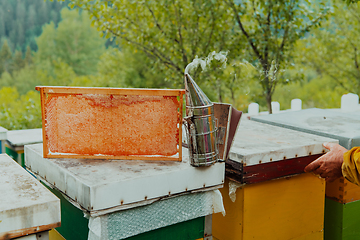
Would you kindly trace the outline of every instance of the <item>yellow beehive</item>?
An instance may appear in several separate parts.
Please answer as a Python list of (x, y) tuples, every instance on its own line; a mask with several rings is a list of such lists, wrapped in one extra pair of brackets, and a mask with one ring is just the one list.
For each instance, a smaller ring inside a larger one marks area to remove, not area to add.
[(262, 183), (246, 185), (237, 189), (235, 202), (232, 202), (229, 196), (229, 180), (226, 180), (224, 187), (221, 191), (224, 201), (226, 216), (219, 214), (213, 214), (213, 236), (219, 240), (245, 240), (250, 239), (265, 240), (286, 240), (290, 239), (299, 240), (318, 240), (323, 239), (324, 203), (325, 184), (324, 180), (311, 174), (301, 174), (295, 176), (263, 182)]
[(338, 202), (343, 204), (355, 201), (360, 200), (360, 191), (359, 186), (356, 185), (352, 183), (345, 179), (345, 178), (341, 177), (334, 181), (335, 182), (330, 182), (326, 184), (326, 197), (330, 198)]

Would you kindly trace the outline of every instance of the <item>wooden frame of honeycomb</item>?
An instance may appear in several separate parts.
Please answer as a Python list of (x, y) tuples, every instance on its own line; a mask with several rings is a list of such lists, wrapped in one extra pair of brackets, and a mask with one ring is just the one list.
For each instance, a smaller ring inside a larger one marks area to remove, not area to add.
[(35, 88), (40, 92), (41, 98), (43, 138), (43, 157), (48, 158), (78, 158), (156, 160), (165, 160), (182, 161), (182, 114), (184, 89), (132, 89), (110, 88), (66, 87), (39, 86)]

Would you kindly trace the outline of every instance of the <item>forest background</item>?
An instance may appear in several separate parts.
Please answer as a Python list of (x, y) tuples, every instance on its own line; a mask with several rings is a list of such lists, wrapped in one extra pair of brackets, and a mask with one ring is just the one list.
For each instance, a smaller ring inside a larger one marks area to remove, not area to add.
[[(136, 47), (131, 42), (120, 41), (100, 28), (93, 15), (84, 10), (70, 9), (68, 0), (63, 2), (36, 0), (0, 0), (0, 125), (10, 130), (41, 127), (41, 111), (39, 94), (34, 90), (37, 85), (105, 87), (162, 88), (182, 88), (183, 75), (180, 73), (185, 69), (179, 68), (177, 72), (151, 53)], [(288, 109), (292, 98), (300, 98), (303, 102), (303, 108), (340, 108), (340, 99), (342, 95), (350, 92), (360, 94), (360, 69), (359, 65), (360, 33), (360, 3), (347, 4), (340, 0), (325, 3), (315, 3), (314, 9), (321, 6), (327, 8), (326, 16), (297, 40), (292, 47), (286, 64), (277, 75), (277, 85), (272, 95), (272, 101), (279, 101), (282, 109)], [(196, 56), (205, 57), (214, 50), (227, 51), (227, 65), (219, 70), (220, 64), (213, 64), (208, 72), (195, 74), (195, 79), (211, 100), (231, 103), (238, 109), (246, 112), (249, 103), (256, 102), (260, 104), (260, 110), (266, 110), (267, 106), (261, 78), (264, 73), (259, 70), (249, 49), (245, 46), (246, 38), (234, 38), (241, 34), (233, 29), (226, 37), (235, 40), (225, 48), (210, 46)], [(226, 36), (221, 30), (230, 27), (223, 22), (215, 36), (219, 37), (216, 43), (221, 43)], [(172, 42), (159, 42), (173, 54), (178, 54), (171, 49)], [(214, 14), (228, 15), (218, 7)], [(177, 15), (169, 8), (168, 15)], [(185, 59), (188, 63), (194, 59)]]

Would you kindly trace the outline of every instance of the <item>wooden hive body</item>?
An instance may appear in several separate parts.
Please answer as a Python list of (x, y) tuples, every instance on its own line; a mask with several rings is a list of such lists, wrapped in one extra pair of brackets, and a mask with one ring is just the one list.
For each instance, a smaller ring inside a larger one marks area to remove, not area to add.
[(308, 239), (319, 240), (323, 239), (324, 205), (324, 201), (325, 181), (311, 174), (301, 174), (294, 176), (255, 184), (245, 185), (236, 190), (236, 199), (233, 203), (229, 196), (229, 180), (225, 181), (224, 188), (220, 190), (223, 197), (226, 214), (225, 217), (218, 213), (213, 215), (213, 236), (219, 240), (226, 240), (235, 239), (239, 240), (254, 239), (262, 240), (283, 239), (294, 239), (298, 240)]
[(360, 235), (359, 222), (360, 205), (360, 201), (354, 201), (347, 203), (343, 204), (328, 198), (325, 198), (325, 209), (324, 236), (324, 240), (336, 240), (340, 239), (345, 240), (351, 240), (358, 239)]
[(341, 177), (333, 182), (330, 182), (326, 184), (326, 197), (327, 197), (342, 204), (348, 203), (360, 200), (360, 193), (359, 186), (356, 185), (352, 183), (345, 179), (345, 178)]

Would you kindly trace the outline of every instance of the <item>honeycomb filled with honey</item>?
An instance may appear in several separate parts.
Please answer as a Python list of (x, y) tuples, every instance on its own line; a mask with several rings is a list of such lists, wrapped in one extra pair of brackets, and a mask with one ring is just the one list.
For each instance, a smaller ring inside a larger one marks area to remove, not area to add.
[(44, 122), (43, 127), (45, 131), (46, 145), (49, 155), (59, 155), (104, 156), (173, 156), (179, 153), (179, 135), (181, 108), (180, 99), (176, 96), (119, 95), (113, 94), (77, 94), (47, 93), (43, 103)]

